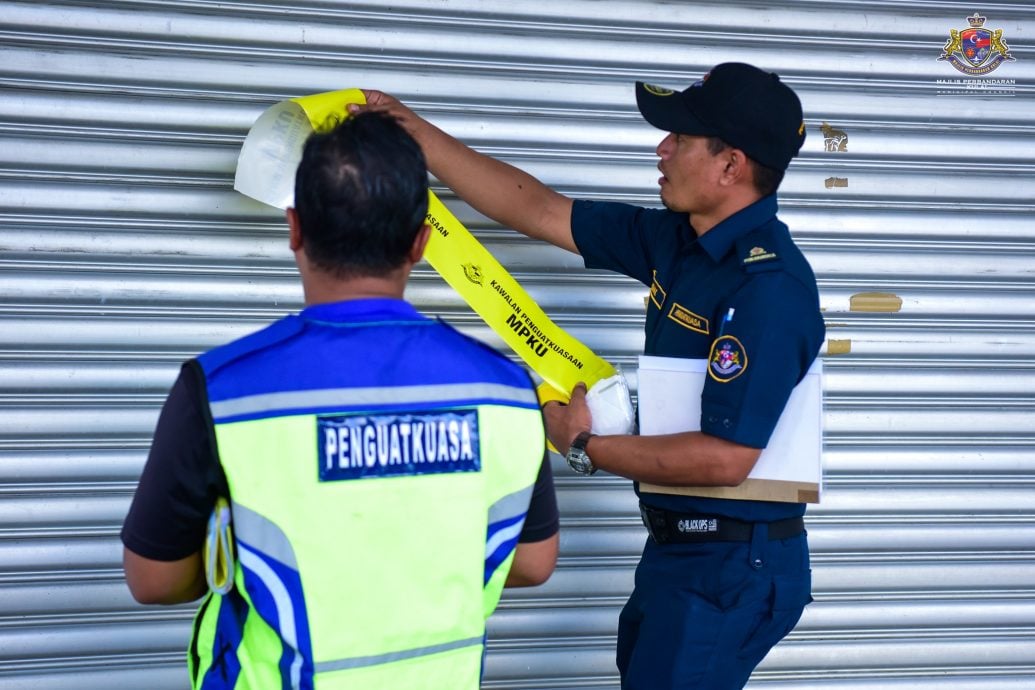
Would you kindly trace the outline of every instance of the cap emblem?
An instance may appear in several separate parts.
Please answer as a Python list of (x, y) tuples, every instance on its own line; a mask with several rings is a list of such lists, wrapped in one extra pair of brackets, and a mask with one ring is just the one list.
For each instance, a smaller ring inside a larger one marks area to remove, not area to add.
[(667, 88), (644, 83), (644, 88), (646, 91), (656, 96), (664, 97), (673, 95), (675, 92), (672, 90)]

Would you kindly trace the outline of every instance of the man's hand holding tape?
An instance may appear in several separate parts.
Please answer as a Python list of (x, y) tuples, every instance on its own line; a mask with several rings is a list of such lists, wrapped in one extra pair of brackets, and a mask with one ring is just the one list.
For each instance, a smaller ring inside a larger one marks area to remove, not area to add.
[(592, 460), (592, 467), (639, 481), (662, 485), (736, 486), (743, 482), (753, 467), (761, 451), (700, 432), (692, 432), (646, 437), (625, 434), (599, 435), (591, 433), (593, 420), (587, 400), (587, 388), (580, 383), (574, 390), (568, 404), (549, 402), (544, 408), (548, 437), (560, 454), (568, 456), (573, 441), (584, 433), (589, 433), (582, 449)]

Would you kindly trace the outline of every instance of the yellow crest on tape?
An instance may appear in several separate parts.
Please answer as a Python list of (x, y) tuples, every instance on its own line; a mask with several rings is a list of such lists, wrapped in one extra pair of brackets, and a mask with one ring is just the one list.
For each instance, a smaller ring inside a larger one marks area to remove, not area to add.
[[(433, 193), (429, 192), (428, 224), (434, 229), (425, 250), (425, 259), (503, 341), (557, 392), (551, 397), (567, 401), (576, 383), (583, 382), (590, 388), (598, 381), (616, 375), (615, 369), (579, 341), (558, 327), (520, 285)], [(365, 97), (359, 89), (348, 89), (282, 101), (264, 112), (249, 131), (239, 158), (234, 189), (269, 205), (285, 208), (292, 204), (294, 177), (305, 141), (311, 133), (332, 127), (348, 116), (346, 106), (351, 103), (365, 103)]]

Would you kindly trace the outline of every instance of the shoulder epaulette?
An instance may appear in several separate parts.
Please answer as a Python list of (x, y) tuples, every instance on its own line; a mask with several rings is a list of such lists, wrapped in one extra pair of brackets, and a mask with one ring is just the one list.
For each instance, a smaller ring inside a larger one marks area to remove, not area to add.
[(746, 272), (752, 273), (757, 272), (782, 270), (783, 262), (776, 246), (775, 238), (767, 238), (761, 233), (753, 233), (737, 241), (736, 246), (737, 255), (741, 268)]

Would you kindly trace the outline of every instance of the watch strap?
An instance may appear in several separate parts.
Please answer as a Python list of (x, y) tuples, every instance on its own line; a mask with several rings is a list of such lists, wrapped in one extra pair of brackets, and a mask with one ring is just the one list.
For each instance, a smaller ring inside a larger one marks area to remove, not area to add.
[(596, 435), (588, 431), (584, 431), (579, 433), (571, 443), (570, 446), (578, 449), (584, 452), (589, 439)]

